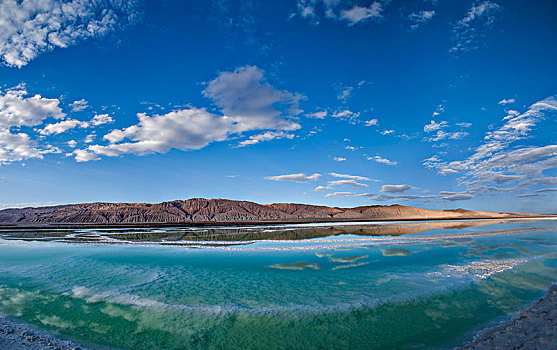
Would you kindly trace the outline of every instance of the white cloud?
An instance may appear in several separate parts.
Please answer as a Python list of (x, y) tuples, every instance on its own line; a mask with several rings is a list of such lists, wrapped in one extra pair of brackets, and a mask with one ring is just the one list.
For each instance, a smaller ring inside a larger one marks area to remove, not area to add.
[(100, 159), (99, 158), (95, 153), (87, 151), (88, 150), (81, 150), (77, 149), (79, 150), (74, 150), (73, 153), (75, 156), (75, 160), (78, 162), (86, 162), (96, 160)]
[(437, 156), (439, 155), (435, 155), (431, 157), (424, 160), (424, 164), (428, 163), (432, 163), (441, 162), (441, 159)]
[(399, 163), (396, 161), (392, 161), (388, 159), (380, 157), (378, 154), (377, 156), (371, 157), (367, 157), (368, 160), (372, 160), (378, 163), (384, 164), (392, 166), (396, 165)]
[(363, 21), (373, 18), (382, 18), (382, 8), (381, 3), (377, 2), (373, 2), (369, 7), (363, 7), (356, 5), (350, 9), (341, 11), (340, 18), (349, 22), (349, 27)]
[(299, 114), (298, 103), (302, 97), (301, 95), (275, 89), (265, 80), (263, 71), (256, 66), (245, 66), (238, 68), (231, 72), (221, 72), (218, 77), (208, 83), (207, 88), (203, 91), (203, 95), (211, 99), (222, 109), (222, 113), (227, 117), (231, 118), (233, 122), (237, 123), (236, 130), (240, 132), (259, 129), (292, 131), (300, 128), (299, 124), (289, 119), (290, 116)]
[(384, 130), (380, 133), (383, 135), (388, 135), (394, 133), (394, 130), (390, 129), (392, 130)]
[[(42, 97), (40, 94), (30, 95), (23, 84), (0, 92), (0, 165), (32, 158), (43, 158), (44, 154), (55, 153), (61, 153), (60, 149), (45, 142), (45, 136), (56, 135), (77, 127), (84, 128), (106, 122), (112, 118), (104, 115), (96, 116), (89, 122), (81, 121), (74, 119), (64, 119), (66, 115), (60, 107), (60, 100)], [(59, 120), (38, 128), (30, 128), (42, 125), (49, 119)], [(73, 148), (78, 144), (74, 139), (67, 142), (69, 147)], [(35, 140), (30, 132), (35, 132), (42, 136)], [(91, 135), (86, 138), (85, 142), (93, 142)], [(81, 102), (73, 106), (84, 106)], [(82, 153), (80, 159), (84, 158)], [(37, 142), (41, 141), (42, 145)]]
[(485, 137), (486, 144), (479, 147), (478, 152), (475, 158), (480, 157), (489, 152), (495, 151), (502, 148), (506, 148), (510, 143), (527, 137), (532, 129), (543, 117), (544, 112), (553, 111), (557, 111), (557, 98), (553, 97), (537, 102), (530, 107), (528, 111), (522, 114), (515, 113), (511, 113), (503, 119), (506, 123), (497, 130), (487, 133)]
[(537, 193), (546, 192), (556, 192), (557, 190), (557, 188), (542, 188), (544, 189), (540, 189), (536, 190)]
[(107, 114), (99, 114), (101, 115), (96, 115), (88, 122), (81, 121), (74, 119), (68, 119), (55, 123), (47, 125), (41, 130), (38, 132), (42, 135), (54, 135), (62, 133), (66, 131), (77, 127), (84, 128), (88, 128), (92, 126), (98, 126), (104, 124), (111, 123), (115, 120)]
[(511, 99), (503, 99), (498, 102), (498, 104), (504, 105), (509, 104), (513, 104), (515, 103), (515, 99), (513, 98), (509, 98)]
[(345, 103), (354, 91), (361, 88), (362, 87), (366, 84), (366, 80), (362, 80), (355, 85), (353, 86), (348, 86), (344, 84), (338, 84), (335, 88), (338, 90), (337, 99)]
[(339, 100), (343, 100), (344, 101), (349, 97), (352, 92), (354, 88), (349, 86), (349, 87), (342, 88), (344, 89), (337, 95), (337, 99)]
[(474, 198), (472, 194), (464, 192), (458, 192), (442, 191), (439, 193), (440, 199), (452, 201), (463, 200), (468, 200)]
[(460, 122), (455, 124), (458, 126), (464, 128), (470, 128), (472, 125), (472, 123), (466, 122)]
[(313, 6), (314, 1), (308, 0), (299, 0), (297, 5), (301, 16), (304, 18), (314, 18), (316, 17), (315, 10)]
[(21, 85), (4, 91), (0, 91), (0, 165), (32, 158), (42, 158), (43, 154), (55, 152), (54, 148), (48, 145), (44, 148), (40, 148), (34, 140), (26, 133), (19, 130), (23, 127), (30, 127), (40, 125), (48, 118), (59, 119), (64, 118), (65, 115), (59, 106), (60, 102), (58, 99), (51, 99), (45, 98), (38, 94), (33, 96), (29, 96), (25, 86)]
[[(301, 96), (274, 89), (264, 78), (262, 69), (252, 66), (244, 66), (230, 72), (221, 72), (217, 78), (208, 83), (203, 93), (207, 97), (211, 98), (222, 110), (223, 115), (212, 113), (206, 110), (192, 107), (176, 110), (165, 114), (150, 116), (144, 113), (138, 113), (139, 123), (120, 130), (113, 130), (102, 138), (108, 141), (109, 145), (91, 145), (86, 150), (97, 155), (118, 156), (127, 153), (133, 153), (141, 155), (155, 152), (164, 153), (171, 149), (190, 150), (200, 149), (211, 143), (226, 140), (233, 134), (240, 135), (244, 132), (255, 130), (266, 130), (266, 132), (254, 135), (239, 143), (239, 147), (279, 138), (293, 138), (294, 135), (284, 132), (300, 129), (300, 125), (292, 120), (292, 115), (299, 114), (298, 103)], [(97, 119), (98, 122), (108, 120), (109, 116)]]
[[(297, 8), (299, 15), (303, 18), (309, 19), (312, 24), (319, 24), (319, 17), (317, 13), (317, 7), (318, 3), (322, 0), (297, 0)], [(333, 8), (339, 0), (323, 0), (323, 7), (324, 7), (328, 17), (334, 17)]]
[(249, 139), (242, 141), (238, 144), (238, 147), (244, 147), (250, 145), (256, 144), (264, 141), (268, 141), (276, 139), (282, 139), (284, 138), (291, 139), (295, 138), (293, 134), (289, 134), (282, 131), (274, 132), (276, 131), (268, 131), (263, 133), (255, 135), (250, 136)]
[(339, 157), (334, 157), (333, 159), (338, 162), (342, 162), (347, 160), (347, 158)]
[(367, 177), (354, 175), (344, 174), (336, 173), (332, 172), (328, 175), (338, 178), (341, 178), (354, 180), (361, 181), (376, 181), (378, 180), (374, 180)]
[(314, 191), (319, 191), (327, 189), (331, 189), (331, 187), (327, 186), (321, 186), (321, 185), (316, 187), (315, 186)]
[(32, 158), (42, 158), (43, 153), (40, 149), (36, 148), (35, 144), (27, 134), (23, 133), (12, 133), (7, 129), (0, 129), (0, 165)]
[(41, 135), (54, 135), (62, 133), (66, 131), (77, 127), (84, 128), (89, 127), (89, 123), (80, 121), (73, 119), (69, 119), (52, 124), (45, 126), (40, 132)]
[(422, 10), (422, 11), (411, 13), (408, 17), (408, 19), (413, 23), (409, 26), (413, 31), (422, 25), (430, 21), (434, 16), (436, 12), (433, 10)]
[(306, 175), (302, 173), (301, 173), (296, 174), (281, 175), (273, 176), (269, 176), (265, 177), (265, 179), (275, 181), (289, 181), (301, 183), (310, 181), (314, 181), (318, 180), (321, 176), (321, 175), (317, 173), (307, 176)]
[(445, 106), (444, 108), (443, 104), (439, 104), (436, 108), (434, 112), (432, 113), (432, 117), (436, 117), (440, 115), (445, 112)]
[(84, 99), (80, 99), (82, 100), (77, 100), (73, 102), (69, 105), (73, 113), (74, 112), (78, 112), (84, 110), (89, 107), (88, 103), (89, 102)]
[(365, 125), (369, 127), (370, 126), (377, 126), (378, 124), (378, 120), (376, 119), (370, 119), (372, 120), (365, 121)]
[(69, 1), (55, 0), (2, 0), (0, 4), (0, 56), (4, 63), (9, 66), (22, 67), (38, 56), (40, 53), (50, 51), (56, 48), (64, 48), (75, 44), (84, 39), (103, 36), (125, 24), (136, 21), (137, 15), (135, 8), (135, 1), (117, 0), (92, 0), (88, 1), (78, 0)]
[(0, 208), (19, 208), (34, 207), (38, 207), (47, 205), (51, 205), (54, 203), (50, 203), (30, 202), (25, 202), (15, 203), (11, 202), (13, 203), (0, 203)]
[(349, 110), (344, 110), (340, 111), (335, 111), (332, 116), (332, 117), (337, 118), (342, 118), (351, 119), (359, 117), (360, 113), (358, 112), (353, 112)]
[(438, 172), (440, 175), (444, 176), (457, 173), (459, 172), (453, 169), (448, 168), (444, 168)]
[(139, 123), (121, 130), (114, 130), (102, 137), (111, 143), (107, 145), (90, 145), (88, 150), (99, 155), (110, 156), (116, 156), (127, 153), (146, 154), (155, 152), (163, 153), (173, 148), (183, 150), (193, 150), (202, 148), (215, 141), (223, 141), (227, 139), (230, 133), (236, 130), (234, 122), (230, 117), (214, 115), (203, 109), (190, 108), (171, 112), (163, 115), (156, 115), (151, 117), (143, 113), (138, 113)]
[(330, 181), (328, 182), (328, 186), (347, 186), (362, 187), (366, 187), (369, 185), (361, 183), (360, 183), (355, 180), (350, 180), (346, 179), (348, 180), (336, 180)]
[[(461, 131), (457, 131), (449, 132), (444, 130), (450, 125), (445, 121), (437, 122), (431, 119), (430, 123), (425, 125), (423, 129), (425, 133), (430, 133), (436, 131), (435, 135), (424, 139), (430, 142), (435, 142), (443, 140), (450, 139), (454, 140), (464, 138), (470, 134), (467, 132)], [(456, 125), (462, 128), (467, 128), (471, 126), (471, 123), (457, 123)]]
[(453, 28), (453, 35), (452, 40), (454, 43), (453, 47), (448, 51), (453, 52), (460, 52), (476, 50), (478, 49), (481, 41), (480, 39), (493, 24), (495, 20), (495, 15), (501, 8), (501, 6), (494, 2), (488, 1), (478, 1), (473, 4), (464, 17), (457, 22)]
[(401, 193), (412, 188), (411, 186), (404, 184), (400, 185), (383, 185), (381, 189), (381, 192), (394, 193)]
[(541, 193), (527, 193), (523, 194), (517, 195), (514, 197), (523, 198), (540, 197), (545, 196), (545, 194)]
[(546, 177), (535, 178), (530, 180), (529, 180), (531, 184), (533, 184), (540, 185), (538, 184), (545, 185), (557, 185), (557, 177), (546, 176)]
[(468, 200), (474, 198), (472, 194), (465, 192), (459, 192), (441, 191), (436, 195), (386, 195), (382, 194), (368, 195), (370, 198), (370, 200), (379, 201), (405, 201), (416, 200), (421, 201), (436, 200), (453, 201)]
[(20, 86), (6, 90), (3, 94), (0, 90), (0, 129), (5, 128), (27, 126), (33, 126), (41, 124), (46, 118), (63, 119), (65, 115), (59, 106), (60, 102), (58, 99), (51, 99), (45, 98), (38, 94), (30, 97), (24, 86)]
[(306, 117), (318, 119), (324, 119), (328, 114), (329, 113), (325, 110), (320, 110), (322, 111), (319, 111), (312, 113), (305, 114)]
[(90, 124), (96, 126), (112, 123), (114, 122), (114, 119), (112, 117), (107, 114), (97, 114), (91, 119)]
[[(426, 160), (422, 163), (427, 167), (437, 169), (440, 174), (444, 175), (459, 172), (464, 174), (460, 181), (470, 188), (474, 188), (483, 183), (492, 183), (497, 184), (516, 183), (522, 187), (540, 184), (549, 184), (553, 181), (551, 177), (544, 176), (543, 171), (557, 168), (557, 145), (534, 146), (530, 145), (515, 146), (510, 150), (512, 143), (531, 138), (531, 133), (538, 123), (547, 119), (547, 115), (555, 115), (557, 111), (557, 98), (553, 96), (532, 104), (527, 111), (521, 114), (512, 110), (503, 120), (503, 125), (492, 131), (487, 131), (482, 144), (475, 148), (472, 154), (464, 160), (447, 162), (436, 156)], [(501, 190), (496, 188), (488, 188), (489, 192)]]
[(324, 196), (329, 197), (354, 197), (365, 196), (366, 194), (361, 195), (351, 192), (334, 192), (332, 193), (328, 193)]
[(431, 120), (429, 124), (425, 125), (423, 129), (424, 131), (425, 132), (430, 133), (430, 132), (438, 130), (442, 128), (447, 127), (447, 123), (446, 121), (442, 121), (438, 123), (433, 120)]
[(423, 201), (439, 200), (446, 201), (453, 201), (468, 200), (474, 198), (474, 195), (468, 192), (439, 191), (439, 194), (425, 195), (409, 195), (405, 194), (395, 195), (366, 193), (343, 192), (335, 192), (326, 194), (326, 197), (367, 197), (373, 201), (388, 201), (392, 202), (403, 201), (408, 201), (412, 200)]
[[(308, 20), (315, 25), (319, 24), (321, 15), (329, 19), (343, 21), (347, 22), (348, 27), (367, 20), (375, 18), (377, 19), (382, 17), (383, 8), (380, 2), (376, 1), (374, 2), (368, 7), (353, 5), (353, 3), (339, 0), (297, 0), (297, 11), (299, 16)], [(320, 13), (322, 9), (323, 14)]]
[(456, 132), (446, 132), (442, 130), (437, 130), (435, 136), (428, 138), (427, 137), (427, 141), (432, 142), (434, 142), (442, 140), (450, 139), (452, 140), (461, 139), (469, 135), (469, 133), (460, 131)]
[(87, 135), (85, 139), (84, 140), (85, 143), (92, 143), (95, 139), (97, 135), (96, 135), (94, 131), (93, 133)]

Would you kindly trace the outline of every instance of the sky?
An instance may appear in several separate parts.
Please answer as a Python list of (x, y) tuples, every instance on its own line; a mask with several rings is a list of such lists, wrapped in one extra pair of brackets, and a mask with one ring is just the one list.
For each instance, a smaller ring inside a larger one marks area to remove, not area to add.
[(292, 202), (335, 206), (385, 205), (400, 204), (434, 209), (461, 208), (495, 211), (557, 213), (557, 26), (555, 1), (346, 0), (212, 1), (88, 0), (1, 0), (0, 5), (0, 208), (87, 202), (157, 202), (197, 197), (247, 200), (261, 203)]

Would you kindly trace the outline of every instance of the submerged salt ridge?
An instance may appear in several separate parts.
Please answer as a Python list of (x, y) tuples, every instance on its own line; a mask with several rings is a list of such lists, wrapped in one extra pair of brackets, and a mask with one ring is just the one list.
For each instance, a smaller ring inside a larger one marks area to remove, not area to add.
[[(387, 294), (376, 291), (372, 293), (362, 293), (356, 297), (348, 298), (349, 295), (359, 288), (348, 288), (349, 293), (345, 293), (336, 298), (329, 297), (323, 298), (317, 303), (292, 302), (265, 306), (265, 301), (247, 306), (233, 300), (217, 305), (211, 304), (209, 299), (199, 305), (174, 304), (119, 290), (99, 292), (83, 286), (73, 286), (70, 291), (60, 294), (69, 298), (83, 300), (88, 304), (97, 304), (102, 303), (110, 305), (129, 306), (144, 312), (174, 311), (192, 314), (221, 316), (241, 314), (262, 315), (290, 315), (329, 314), (354, 310), (365, 310), (389, 303), (426, 298), (436, 294), (449, 292), (467, 285), (466, 280), (457, 280), (451, 270), (461, 268), (469, 272), (472, 265), (456, 267), (448, 266), (441, 271), (426, 274), (428, 278), (420, 281), (414, 273), (400, 273), (377, 280), (376, 285), (387, 284), (394, 280), (402, 281), (406, 280), (406, 284), (413, 285), (421, 282), (422, 288), (418, 290), (401, 290), (394, 294)], [(53, 300), (53, 295), (46, 296), (38, 292), (22, 292), (19, 288), (11, 289), (0, 285), (0, 293), (4, 293), (4, 301), (16, 302), (25, 300), (29, 301), (33, 295), (44, 300)], [(482, 261), (482, 268), (491, 272), (480, 274), (474, 272), (469, 275), (474, 278), (485, 278), (490, 275), (510, 269), (517, 264), (526, 260), (505, 260), (505, 268), (501, 268), (501, 263), (497, 261)], [(162, 276), (157, 276), (151, 280), (126, 287), (127, 290), (141, 292), (141, 286), (158, 281)], [(357, 263), (350, 263), (334, 266), (332, 270), (362, 266), (370, 262), (361, 262)], [(42, 317), (38, 319), (41, 323), (48, 325), (45, 320), (53, 319)], [(450, 283), (440, 283), (439, 278), (445, 279)], [(349, 284), (345, 282), (336, 284), (341, 286)], [(311, 269), (313, 264), (307, 264)], [(288, 295), (295, 298), (295, 294)]]
[(471, 264), (458, 266), (459, 265), (448, 265), (447, 270), (463, 273), (465, 273), (478, 278), (484, 279), (496, 273), (502, 272), (513, 268), (518, 264), (523, 263), (528, 261), (525, 259), (508, 259), (504, 260), (497, 260), (477, 261), (473, 261)]
[[(377, 232), (376, 226), (355, 225), (358, 231), (348, 235), (344, 229), (333, 228), (333, 236), (323, 236), (320, 228), (294, 233), (299, 236), (318, 235), (314, 238), (252, 241), (234, 241), (245, 245), (195, 249), (189, 247), (139, 243), (127, 244), (70, 244), (50, 241), (20, 240), (14, 235), (8, 240), (0, 240), (0, 311), (26, 322), (69, 336), (72, 340), (126, 349), (173, 348), (269, 348), (348, 347), (356, 349), (401, 348), (423, 344), (433, 347), (448, 347), (462, 343), (475, 332), (499, 318), (516, 311), (541, 295), (544, 289), (557, 279), (557, 237), (554, 221), (485, 222), (480, 225), (449, 223), (443, 226), (395, 225), (393, 235), (368, 235)], [(283, 238), (280, 229), (271, 228), (272, 234)]]

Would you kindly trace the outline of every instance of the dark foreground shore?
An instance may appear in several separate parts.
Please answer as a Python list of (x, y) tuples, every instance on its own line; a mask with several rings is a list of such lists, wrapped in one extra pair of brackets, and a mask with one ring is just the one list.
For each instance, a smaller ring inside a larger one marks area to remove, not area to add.
[(536, 302), (528, 310), (521, 312), (518, 317), (508, 321), (503, 322), (498, 326), (487, 330), (481, 333), (470, 343), (458, 349), (463, 350), (506, 349), (524, 349), (549, 350), (557, 349), (557, 284), (554, 284), (543, 298)]
[(71, 342), (57, 339), (44, 332), (32, 329), (24, 325), (11, 322), (0, 318), (0, 350), (76, 350), (85, 349)]

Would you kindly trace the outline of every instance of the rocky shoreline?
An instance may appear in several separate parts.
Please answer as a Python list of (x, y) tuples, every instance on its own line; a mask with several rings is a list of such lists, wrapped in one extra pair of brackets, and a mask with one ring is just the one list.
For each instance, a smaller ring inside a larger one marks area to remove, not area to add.
[(557, 284), (554, 284), (548, 291), (545, 296), (533, 304), (529, 309), (522, 311), (518, 317), (503, 322), (499, 325), (482, 332), (475, 337), (473, 341), (457, 349), (460, 350), (476, 350), (499, 349), (527, 349), (548, 350), (557, 349)]
[(32, 329), (25, 325), (16, 323), (0, 318), (0, 349), (5, 350), (85, 350), (84, 348), (79, 346), (72, 342), (58, 339), (55, 338), (45, 332)]

